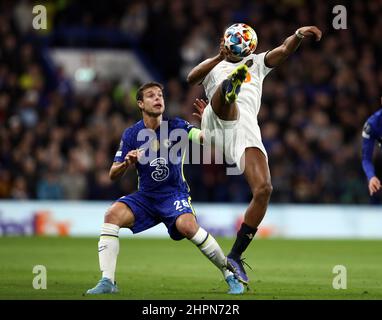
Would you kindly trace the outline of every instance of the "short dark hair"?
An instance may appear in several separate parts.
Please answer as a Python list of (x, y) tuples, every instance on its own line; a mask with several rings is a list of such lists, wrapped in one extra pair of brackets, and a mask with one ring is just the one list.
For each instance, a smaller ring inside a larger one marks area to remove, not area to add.
[(136, 101), (143, 101), (143, 91), (149, 88), (154, 87), (158, 87), (163, 91), (164, 88), (162, 84), (158, 83), (158, 82), (153, 81), (144, 84), (139, 87), (136, 94)]

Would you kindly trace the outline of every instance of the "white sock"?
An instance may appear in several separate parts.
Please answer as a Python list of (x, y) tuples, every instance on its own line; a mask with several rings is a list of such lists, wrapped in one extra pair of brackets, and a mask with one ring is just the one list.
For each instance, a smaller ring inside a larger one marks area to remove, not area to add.
[(109, 278), (114, 284), (115, 278), (115, 274), (118, 252), (119, 254), (119, 239), (118, 234), (120, 229), (118, 225), (108, 223), (104, 223), (102, 227), (101, 232), (100, 239), (98, 243), (99, 261), (100, 268), (102, 273), (102, 277)]
[(197, 232), (190, 241), (195, 244), (206, 257), (222, 271), (224, 278), (226, 278), (233, 273), (229, 271), (226, 266), (227, 259), (219, 245), (212, 235), (211, 235), (205, 230), (200, 226)]

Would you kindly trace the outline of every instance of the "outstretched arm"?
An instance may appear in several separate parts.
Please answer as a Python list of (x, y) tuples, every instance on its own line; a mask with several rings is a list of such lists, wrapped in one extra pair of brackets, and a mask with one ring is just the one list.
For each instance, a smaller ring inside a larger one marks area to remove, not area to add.
[(219, 54), (211, 58), (206, 59), (191, 70), (187, 77), (187, 82), (193, 85), (196, 84), (200, 84), (203, 80), (214, 67), (219, 63), (224, 60), (227, 54), (228, 54), (226, 49), (224, 47), (224, 41), (222, 40), (220, 44), (220, 49)]
[(295, 52), (304, 38), (308, 36), (314, 36), (317, 42), (321, 39), (322, 33), (316, 26), (306, 26), (300, 28), (296, 30), (295, 34), (292, 35), (287, 38), (282, 45), (279, 46), (268, 52), (265, 57), (265, 62), (266, 66), (271, 67), (271, 68), (279, 65), (294, 52)]

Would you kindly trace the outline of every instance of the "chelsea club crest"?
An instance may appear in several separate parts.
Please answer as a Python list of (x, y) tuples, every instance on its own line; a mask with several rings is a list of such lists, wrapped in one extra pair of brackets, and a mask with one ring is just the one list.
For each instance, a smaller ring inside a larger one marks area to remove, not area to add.
[[(160, 142), (156, 139), (155, 139), (151, 142), (150, 147), (152, 151), (157, 152), (160, 148)], [(162, 142), (162, 146), (168, 149), (169, 148), (171, 147), (172, 143), (169, 139), (163, 139)]]
[(172, 144), (172, 142), (168, 139), (164, 139), (163, 142), (164, 147), (166, 148), (170, 148), (170, 147)]
[(156, 139), (152, 140), (152, 141), (150, 145), (151, 150), (154, 150), (152, 151), (157, 152), (159, 150), (160, 146), (160, 144), (158, 140)]

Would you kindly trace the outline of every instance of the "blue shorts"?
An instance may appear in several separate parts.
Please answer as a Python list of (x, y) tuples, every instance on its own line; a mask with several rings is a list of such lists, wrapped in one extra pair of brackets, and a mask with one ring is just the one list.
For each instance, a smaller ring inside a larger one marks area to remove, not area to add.
[(185, 237), (178, 232), (175, 223), (177, 218), (181, 215), (187, 213), (195, 214), (191, 202), (191, 198), (188, 193), (155, 194), (138, 191), (129, 195), (121, 197), (117, 201), (126, 204), (132, 211), (135, 217), (134, 225), (130, 228), (134, 234), (148, 229), (162, 222), (166, 225), (170, 237), (174, 240), (180, 240)]

